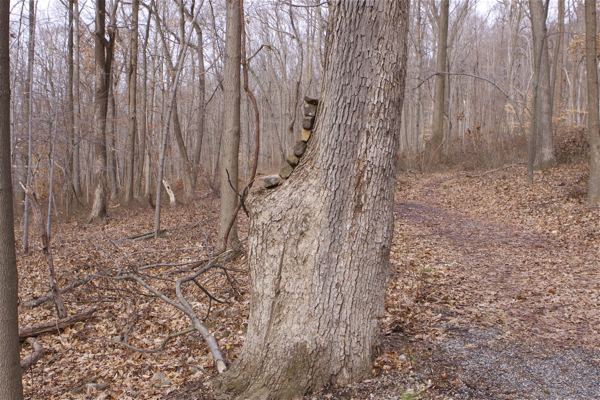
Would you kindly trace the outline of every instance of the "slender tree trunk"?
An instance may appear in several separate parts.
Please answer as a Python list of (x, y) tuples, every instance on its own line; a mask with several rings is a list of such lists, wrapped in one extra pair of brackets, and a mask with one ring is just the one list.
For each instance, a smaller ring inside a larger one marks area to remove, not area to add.
[[(435, 75), (434, 98), (433, 120), (432, 129), (432, 136), (430, 142), (429, 157), (432, 162), (437, 162), (440, 160), (444, 129), (443, 128), (445, 103), (445, 86), (446, 76), (442, 74)], [(438, 22), (438, 42), (437, 51), (436, 72), (446, 72), (447, 60), (448, 17), (449, 13), (449, 0), (441, 0), (440, 11)]]
[(384, 301), (393, 229), (393, 209), (396, 163), (405, 74), (409, 1), (366, 1), (342, 0), (330, 4), (324, 76), (317, 122), (301, 162), (287, 182), (273, 191), (258, 193), (250, 201), (249, 251), (250, 313), (247, 337), (239, 357), (220, 382), (222, 386), (242, 391), (240, 398), (297, 398), (330, 385), (343, 386), (369, 376), (380, 337), (380, 322), (384, 315)]
[(562, 99), (562, 70), (561, 72), (563, 58), (562, 41), (564, 30), (564, 19), (565, 7), (564, 0), (558, 0), (558, 25), (557, 34), (552, 66), (552, 79), (551, 88), (554, 107), (554, 114), (558, 116), (561, 114)]
[(10, 9), (10, 1), (0, 1), (0, 399), (23, 400), (19, 347), (18, 324), (18, 278), (14, 232), (12, 173), (10, 152), (11, 146), (10, 113), (11, 96), (10, 91), (10, 49), (9, 45)]
[[(184, 197), (187, 202), (193, 199), (193, 187), (194, 187), (192, 178), (187, 150), (184, 140), (179, 117), (177, 97), (175, 97), (173, 108), (173, 131), (178, 147), (180, 158), (180, 164), (182, 169), (184, 189)], [(174, 72), (171, 76), (175, 76)]]
[(236, 224), (231, 230), (228, 238), (224, 237), (232, 216), (237, 206), (238, 196), (231, 187), (238, 188), (238, 159), (240, 135), (240, 121), (241, 79), (240, 75), (241, 55), (241, 25), (242, 21), (240, 0), (226, 0), (226, 40), (224, 60), (224, 103), (222, 117), (223, 128), (220, 149), (220, 164), (219, 168), (220, 188), (220, 207), (218, 237), (219, 247), (226, 239), (229, 246), (234, 246), (239, 242)]
[(80, 93), (80, 50), (79, 39), (80, 35), (79, 30), (79, 5), (78, 0), (74, 0), (74, 7), (73, 11), (74, 23), (74, 53), (73, 85), (74, 94), (73, 99), (75, 130), (75, 140), (73, 148), (73, 163), (72, 167), (73, 175), (73, 187), (77, 196), (82, 197), (81, 183), (80, 158), (80, 145), (82, 137), (81, 126)]
[(588, 186), (588, 193), (587, 204), (590, 206), (600, 206), (600, 126), (599, 103), (598, 77), (597, 62), (597, 35), (596, 2), (593, 0), (585, 0), (586, 49), (587, 92), (588, 102), (588, 125), (590, 149), (590, 160)]
[(194, 186), (196, 186), (200, 163), (205, 126), (205, 115), (206, 107), (205, 100), (206, 84), (203, 49), (203, 35), (202, 30), (199, 25), (195, 23), (195, 28), (198, 38), (198, 99), (198, 107), (197, 134), (194, 149), (193, 180)]
[(72, 196), (74, 194), (73, 183), (73, 151), (75, 140), (75, 126), (73, 100), (73, 78), (74, 74), (73, 67), (73, 49), (74, 43), (73, 38), (74, 30), (73, 26), (74, 22), (73, 13), (73, 0), (69, 0), (68, 7), (69, 29), (67, 49), (68, 47), (67, 60), (68, 71), (67, 84), (67, 130), (68, 134), (67, 147), (66, 174), (67, 178), (67, 189), (66, 193), (67, 197), (66, 213), (67, 221), (69, 218), (69, 208)]
[[(147, 102), (147, 82), (148, 76), (147, 53), (147, 49), (149, 38), (152, 13), (149, 11), (146, 27), (144, 39), (142, 46), (142, 95), (140, 136), (139, 157), (138, 159), (134, 193), (137, 198), (142, 197), (142, 181), (145, 169), (145, 162), (147, 147), (147, 115), (148, 111)], [(154, 5), (154, 1), (152, 1), (149, 10), (153, 9)]]
[[(114, 90), (117, 85), (111, 81), (115, 78), (111, 71), (110, 75), (111, 82), (109, 83), (108, 102), (106, 121), (107, 163), (107, 170), (110, 193), (110, 201), (118, 201), (117, 161), (116, 142), (117, 138), (116, 119), (116, 108), (114, 94)], [(117, 76), (116, 81), (120, 80)]]
[(137, 104), (136, 98), (137, 92), (137, 68), (138, 46), (138, 26), (139, 0), (132, 0), (132, 19), (129, 62), (128, 74), (129, 96), (129, 121), (126, 154), (125, 194), (125, 203), (129, 203), (133, 199), (134, 191), (134, 167), (135, 149), (137, 126), (137, 114), (136, 110)]
[[(423, 40), (423, 27), (421, 23), (421, 0), (418, 0), (417, 13), (417, 24), (416, 29), (418, 30), (415, 48), (417, 55), (418, 77), (420, 83), (423, 76), (423, 48), (422, 44)], [(421, 136), (422, 129), (421, 125), (422, 113), (422, 90), (420, 84), (417, 89), (416, 97), (417, 97), (416, 111), (415, 126), (415, 136), (413, 146), (415, 153), (419, 153), (419, 143)]]
[[(157, 174), (158, 174), (156, 186), (156, 201), (155, 224), (155, 238), (159, 238), (160, 232), (161, 198), (161, 186), (163, 183), (164, 167), (166, 155), (167, 142), (170, 125), (170, 120), (176, 106), (176, 99), (179, 82), (179, 78), (182, 70), (192, 30), (190, 30), (187, 35), (181, 37), (182, 43), (181, 42), (180, 52), (177, 63), (177, 70), (173, 72), (171, 96), (166, 117), (164, 130), (162, 136), (162, 141), (159, 160), (158, 160), (159, 164)], [(199, 7), (192, 20), (196, 20), (200, 9)], [(157, 15), (157, 27), (161, 26)], [(167, 50), (166, 44), (164, 49)], [(164, 43), (164, 36), (163, 39), (163, 45)]]
[[(181, 128), (176, 97), (174, 99), (172, 114), (173, 122), (173, 129), (180, 156), (184, 187), (184, 196), (186, 201), (193, 199), (193, 181), (190, 170), (190, 164), (186, 147)], [(171, 58), (169, 48), (166, 42), (158, 16), (157, 17), (157, 27), (165, 55), (169, 68), (172, 83), (172, 87), (176, 87), (175, 78), (176, 72), (182, 68), (179, 64), (173, 65)], [(187, 42), (185, 42), (185, 36), (184, 15), (180, 15), (180, 25), (181, 49), (187, 46)], [(184, 54), (183, 49), (179, 54)], [(182, 6), (180, 1), (180, 10)], [(179, 13), (183, 14), (183, 10)]]
[[(27, 79), (25, 89), (27, 98), (26, 103), (26, 107), (28, 118), (28, 145), (27, 168), (27, 186), (31, 186), (32, 174), (31, 168), (32, 166), (33, 128), (33, 111), (32, 84), (34, 57), (35, 35), (35, 15), (36, 5), (35, 0), (29, 0), (29, 31), (28, 54), (28, 66)], [(23, 234), (23, 251), (27, 254), (29, 247), (29, 200), (26, 196), (25, 201), (24, 215)]]

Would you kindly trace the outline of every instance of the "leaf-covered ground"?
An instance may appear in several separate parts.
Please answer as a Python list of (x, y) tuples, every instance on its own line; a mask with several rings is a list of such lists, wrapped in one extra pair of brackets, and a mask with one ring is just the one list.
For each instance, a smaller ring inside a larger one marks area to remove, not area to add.
[[(406, 398), (507, 399), (511, 398), (584, 399), (600, 398), (600, 279), (600, 210), (585, 207), (586, 169), (583, 165), (564, 165), (535, 176), (536, 184), (526, 187), (524, 167), (514, 167), (475, 177), (456, 172), (431, 175), (404, 174), (399, 177), (395, 210), (396, 226), (381, 353), (373, 365), (373, 378), (345, 388), (329, 388), (306, 399), (389, 399)], [(163, 227), (169, 229), (160, 240), (121, 240), (153, 229), (153, 210), (115, 208), (105, 227), (74, 222), (53, 227), (53, 257), (63, 288), (86, 274), (96, 275), (93, 281), (64, 295), (71, 315), (95, 304), (100, 308), (95, 319), (52, 334), (44, 334), (38, 338), (49, 353), (23, 378), (28, 399), (136, 398), (227, 399), (229, 395), (213, 395), (204, 384), (215, 373), (207, 349), (199, 335), (178, 336), (166, 344), (164, 351), (150, 354), (134, 352), (121, 344), (128, 331), (129, 344), (143, 348), (157, 347), (166, 336), (190, 326), (184, 315), (149, 294), (135, 283), (102, 278), (156, 264), (180, 264), (211, 258), (217, 221), (216, 200), (165, 209)], [(247, 304), (244, 256), (226, 263), (227, 273), (217, 268), (203, 275), (200, 285), (222, 304), (209, 299), (198, 286), (186, 286), (187, 297), (218, 340), (227, 362), (232, 362), (244, 338)], [(27, 255), (19, 254), (20, 296), (23, 303), (48, 293), (45, 259), (38, 250)], [(172, 280), (190, 273), (190, 264), (174, 266), (156, 266), (142, 270), (146, 279), (171, 296), (175, 295)], [(51, 302), (39, 307), (20, 309), (22, 328), (55, 318)], [(29, 344), (22, 344), (22, 358), (32, 352)], [(245, 221), (242, 217), (240, 237), (244, 237)]]

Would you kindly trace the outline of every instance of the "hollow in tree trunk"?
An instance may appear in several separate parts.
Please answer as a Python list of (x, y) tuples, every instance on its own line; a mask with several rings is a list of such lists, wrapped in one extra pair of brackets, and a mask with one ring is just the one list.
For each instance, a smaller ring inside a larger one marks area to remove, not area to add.
[(277, 189), (257, 193), (249, 200), (250, 218), (248, 246), (251, 303), (247, 338), (239, 357), (217, 385), (242, 391), (241, 398), (294, 398), (330, 385), (345, 385), (369, 376), (372, 362), (379, 342), (380, 322), (384, 315), (384, 302), (393, 229), (394, 187), (406, 60), (408, 0), (390, 2), (342, 0), (330, 3), (325, 68), (319, 113), (306, 153), (290, 178)]

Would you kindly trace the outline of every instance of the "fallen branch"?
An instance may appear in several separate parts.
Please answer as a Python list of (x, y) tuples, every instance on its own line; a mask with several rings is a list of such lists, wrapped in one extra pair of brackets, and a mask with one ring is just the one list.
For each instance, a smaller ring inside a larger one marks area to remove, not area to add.
[(45, 354), (45, 349), (41, 345), (37, 339), (31, 337), (26, 340), (33, 346), (34, 352), (29, 356), (21, 361), (20, 366), (21, 364), (21, 377), (25, 374), (29, 368), (39, 361)]
[(97, 307), (90, 307), (81, 313), (56, 321), (50, 321), (31, 327), (24, 328), (19, 330), (19, 338), (22, 340), (31, 337), (37, 336), (43, 333), (56, 331), (57, 330), (62, 329), (74, 323), (86, 320), (92, 317), (92, 315), (97, 311)]
[[(125, 346), (133, 350), (147, 352), (154, 352), (162, 350), (167, 342), (174, 337), (189, 333), (194, 330), (201, 334), (209, 349), (218, 372), (222, 373), (226, 370), (226, 366), (216, 340), (203, 324), (196, 314), (193, 308), (185, 298), (181, 289), (182, 284), (193, 281), (200, 275), (213, 268), (223, 267), (215, 264), (210, 264), (192, 275), (175, 281), (177, 301), (172, 299), (149, 284), (139, 276), (134, 274), (111, 277), (106, 276), (107, 279), (135, 281), (155, 296), (161, 299), (166, 303), (184, 313), (191, 320), (191, 327), (186, 330), (169, 335), (158, 349), (143, 350), (135, 348), (127, 343), (127, 332), (124, 342), (114, 342)], [(156, 277), (150, 277), (154, 279), (164, 279)]]
[[(154, 236), (155, 235), (155, 231), (151, 231), (151, 232), (144, 233), (135, 235), (117, 240), (115, 243), (120, 243), (127, 240), (135, 241), (150, 238)], [(160, 234), (161, 234), (167, 231), (167, 229), (161, 229), (159, 233)]]
[[(36, 307), (46, 302), (53, 300), (54, 298), (53, 294), (51, 294), (46, 296), (27, 302), (21, 304), (20, 307)], [(77, 281), (65, 288), (60, 292), (64, 293), (69, 292), (76, 288), (89, 282), (93, 279), (92, 275), (85, 278)]]
[(491, 173), (510, 168), (518, 166), (519, 166), (525, 165), (525, 163), (520, 162), (522, 163), (517, 163), (509, 165), (495, 169), (488, 171), (485, 172), (481, 174), (475, 175), (466, 174), (465, 176), (471, 178), (480, 177)]

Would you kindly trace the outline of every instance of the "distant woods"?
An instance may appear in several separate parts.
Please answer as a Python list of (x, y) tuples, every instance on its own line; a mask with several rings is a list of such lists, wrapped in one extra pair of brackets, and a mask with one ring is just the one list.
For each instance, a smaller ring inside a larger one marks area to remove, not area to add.
[[(163, 136), (178, 67), (178, 82), (165, 149), (164, 180), (174, 188), (178, 201), (189, 202), (198, 186), (218, 192), (220, 154), (223, 146), (224, 119), (230, 110), (225, 105), (225, 57), (226, 0), (50, 1), (46, 9), (32, 0), (13, 1), (10, 8), (11, 160), (17, 210), (22, 213), (25, 197), (16, 181), (28, 182), (43, 200), (49, 197), (54, 121), (57, 116), (54, 180), (55, 211), (66, 217), (81, 204), (91, 209), (95, 193), (112, 205), (155, 197)], [(400, 142), (404, 167), (427, 172), (440, 166), (457, 166), (463, 169), (491, 168), (527, 160), (527, 141), (537, 148), (529, 151), (534, 167), (542, 169), (555, 164), (554, 149), (560, 140), (588, 123), (587, 75), (593, 66), (586, 66), (585, 11), (583, 1), (563, 0), (548, 5), (546, 0), (496, 2), (491, 10), (481, 11), (473, 0), (450, 1), (416, 0), (411, 4), (407, 78)], [(246, 35), (246, 55), (250, 88), (256, 96), (261, 117), (261, 140), (257, 173), (275, 173), (301, 136), (303, 96), (318, 97), (323, 69), (326, 25), (330, 13), (326, 3), (314, 0), (296, 0), (292, 2), (247, 1), (242, 18)], [(248, 97), (241, 92), (240, 109), (239, 180), (245, 180), (252, 169), (254, 146), (254, 111)], [(186, 44), (188, 48), (180, 66), (178, 58)], [(101, 16), (96, 14), (99, 4), (105, 8)], [(98, 217), (107, 205), (98, 205)]]

